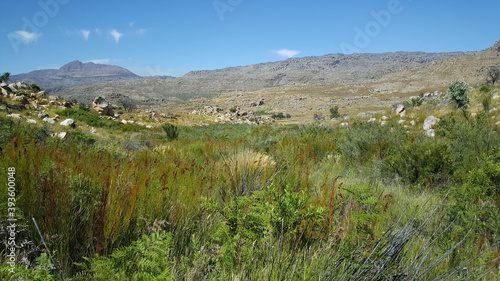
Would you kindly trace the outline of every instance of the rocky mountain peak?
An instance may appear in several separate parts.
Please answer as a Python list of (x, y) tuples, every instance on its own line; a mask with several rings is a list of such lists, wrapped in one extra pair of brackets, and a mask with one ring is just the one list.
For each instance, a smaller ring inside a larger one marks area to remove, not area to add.
[(59, 69), (60, 71), (69, 72), (81, 71), (85, 64), (79, 61), (80, 60), (77, 60), (73, 61), (64, 65)]

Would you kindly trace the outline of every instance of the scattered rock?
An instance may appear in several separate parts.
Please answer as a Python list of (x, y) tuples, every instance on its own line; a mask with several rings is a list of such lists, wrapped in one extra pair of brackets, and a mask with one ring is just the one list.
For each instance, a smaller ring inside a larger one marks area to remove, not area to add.
[(56, 122), (57, 121), (53, 118), (45, 117), (43, 120), (44, 123), (51, 124), (55, 124)]
[(66, 137), (67, 133), (68, 132), (62, 132), (58, 133), (55, 133), (51, 134), (51, 137), (56, 137), (62, 139), (64, 139)]
[(0, 106), (0, 110), (4, 111), (8, 109), (7, 108), (6, 106)]
[(26, 122), (29, 123), (33, 124), (37, 124), (36, 120), (32, 119), (27, 119)]
[(402, 119), (397, 122), (400, 124), (402, 124), (406, 121)]
[(388, 120), (389, 118), (387, 116), (383, 116), (380, 118), (384, 121)]
[(74, 122), (75, 123), (73, 119), (67, 119), (63, 121), (60, 124), (60, 125), (65, 126), (74, 126)]
[(9, 117), (16, 119), (21, 119), (22, 118), (20, 114), (11, 114), (9, 115), (6, 116)]
[(8, 85), (8, 87), (10, 90), (9, 92), (17, 93), (18, 92), (17, 85), (14, 83), (12, 83)]
[(31, 88), (32, 87), (28, 84), (24, 82), (18, 82), (16, 83), (17, 89), (19, 89), (30, 90)]
[(121, 119), (121, 123), (126, 124), (128, 124), (127, 120), (123, 119), (122, 121)]
[(24, 95), (16, 95), (11, 99), (14, 101), (18, 102), (22, 104), (27, 104), (29, 103), (27, 99), (26, 99)]
[(41, 119), (48, 118), (49, 116), (49, 114), (47, 112), (43, 111), (42, 112), (38, 114), (38, 118)]
[(140, 126), (144, 126), (145, 124), (141, 122), (137, 122), (136, 124)]
[(440, 119), (433, 116), (428, 116), (425, 120), (423, 126), (424, 131), (427, 131), (435, 128), (435, 127), (438, 123), (440, 120)]
[(406, 109), (404, 105), (398, 105), (397, 110), (396, 108), (396, 113), (400, 115), (401, 117), (401, 115), (406, 113)]
[(91, 134), (95, 134), (97, 131), (92, 127), (90, 131)]
[(152, 129), (152, 126), (151, 125), (147, 125), (146, 128), (151, 129)]

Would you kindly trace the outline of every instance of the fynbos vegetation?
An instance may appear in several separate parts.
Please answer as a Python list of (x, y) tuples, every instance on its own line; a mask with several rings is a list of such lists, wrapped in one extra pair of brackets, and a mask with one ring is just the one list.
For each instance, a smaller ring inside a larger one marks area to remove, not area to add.
[[(60, 116), (74, 119), (78, 125), (63, 137), (52, 137), (61, 125), (36, 125), (2, 114), (0, 118), (0, 177), (7, 178), (7, 167), (15, 167), (17, 192), (16, 213), (20, 227), (16, 239), (25, 243), (17, 248), (17, 255), (25, 260), (17, 264), (15, 276), (9, 273), (5, 258), (0, 275), (4, 280), (58, 280), (57, 265), (66, 280), (406, 280), (491, 280), (498, 277), (500, 213), (500, 138), (496, 112), (481, 109), (498, 105), (496, 99), (473, 99), (468, 108), (478, 110), (474, 115), (466, 108), (462, 94), (468, 87), (461, 82), (458, 93), (450, 85), (450, 94), (463, 104), (461, 108), (443, 106), (414, 97), (405, 114), (418, 122), (405, 127), (394, 112), (368, 120), (353, 118), (348, 126), (342, 126), (334, 121), (300, 125), (277, 125), (209, 124), (202, 126), (186, 126), (174, 120), (153, 128), (120, 122), (100, 116), (96, 111), (71, 108), (53, 110)], [(423, 118), (432, 113), (439, 116), (434, 139), (421, 130)], [(53, 259), (48, 256), (33, 224), (31, 218), (37, 220)], [(479, 97), (498, 89), (483, 88), (473, 94)], [(6, 193), (0, 193), (2, 207), (8, 202)], [(3, 213), (1, 220), (5, 226), (7, 217)], [(0, 233), (5, 239), (7, 234), (3, 229)], [(338, 114), (335, 107), (330, 114)]]

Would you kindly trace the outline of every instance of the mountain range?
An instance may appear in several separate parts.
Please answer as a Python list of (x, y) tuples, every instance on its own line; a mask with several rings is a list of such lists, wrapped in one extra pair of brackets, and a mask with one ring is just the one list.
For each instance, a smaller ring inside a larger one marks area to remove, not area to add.
[(171, 101), (188, 100), (198, 97), (208, 98), (231, 92), (250, 92), (268, 88), (299, 85), (341, 85), (349, 87), (367, 87), (367, 85), (380, 87), (382, 92), (415, 92), (430, 88), (443, 87), (453, 79), (470, 80), (479, 84), (488, 68), (500, 65), (500, 41), (491, 48), (478, 52), (452, 52), (444, 53), (400, 52), (373, 54), (331, 54), (322, 56), (295, 58), (280, 61), (212, 70), (192, 71), (181, 77), (140, 77), (121, 67), (75, 61), (67, 64), (57, 70), (40, 70), (18, 75), (11, 76), (12, 80), (37, 84), (50, 93), (68, 99), (74, 99), (81, 103), (88, 103), (96, 96), (103, 96), (114, 102), (123, 97), (128, 97), (139, 105), (161, 105)]

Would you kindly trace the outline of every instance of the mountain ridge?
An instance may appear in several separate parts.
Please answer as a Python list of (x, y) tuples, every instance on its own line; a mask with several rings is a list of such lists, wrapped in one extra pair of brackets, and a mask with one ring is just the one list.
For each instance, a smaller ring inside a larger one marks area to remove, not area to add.
[(462, 56), (465, 52), (439, 53), (409, 52), (391, 52), (393, 53), (369, 54), (332, 54), (299, 58), (291, 58), (286, 60), (242, 66), (230, 67), (213, 70), (204, 70), (192, 71), (181, 77), (170, 79), (158, 79), (144, 78), (135, 80), (110, 82), (105, 84), (76, 87), (59, 92), (62, 97), (75, 99), (81, 102), (87, 102), (96, 94), (110, 97), (119, 93), (125, 94), (140, 103), (160, 103), (172, 98), (187, 100), (197, 97), (213, 97), (223, 93), (235, 91), (256, 91), (264, 88), (304, 84), (355, 83), (374, 81), (388, 74), (402, 71), (436, 61)]
[(63, 65), (58, 69), (49, 69), (37, 70), (26, 73), (11, 75), (11, 79), (17, 81), (23, 81), (29, 83), (29, 84), (34, 83), (47, 90), (47, 92), (54, 93), (69, 88), (77, 86), (97, 84), (113, 81), (128, 80), (141, 78), (141, 77), (122, 67), (112, 65), (98, 64), (91, 62), (84, 63), (76, 60)]

